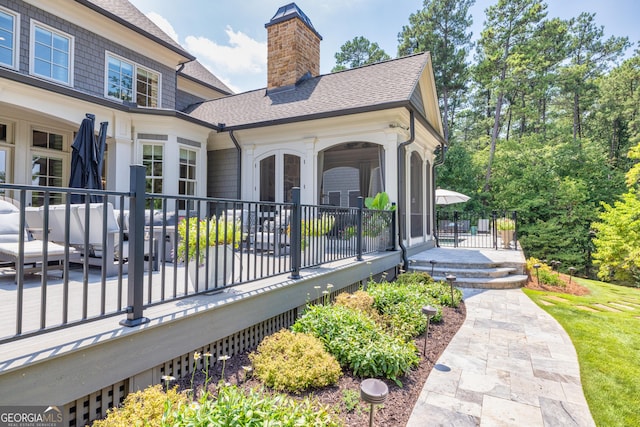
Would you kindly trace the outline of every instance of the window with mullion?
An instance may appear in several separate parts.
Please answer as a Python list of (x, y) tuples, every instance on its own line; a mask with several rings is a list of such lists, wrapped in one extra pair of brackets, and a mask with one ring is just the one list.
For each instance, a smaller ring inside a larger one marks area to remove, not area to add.
[[(179, 194), (182, 195), (196, 196), (196, 184), (197, 180), (196, 176), (196, 167), (197, 151), (181, 148), (179, 156)], [(187, 203), (183, 200), (179, 200), (179, 209), (187, 209)]]
[(151, 70), (145, 68), (131, 61), (128, 61), (113, 54), (107, 53), (106, 63), (107, 65), (106, 73), (105, 96), (125, 101), (135, 101), (138, 106), (156, 108), (160, 106), (159, 96), (160, 78), (160, 74)]
[[(163, 145), (159, 144), (143, 144), (142, 148), (143, 152), (142, 157), (142, 163), (146, 170), (146, 185), (145, 192), (148, 193), (162, 194), (163, 190)], [(161, 200), (157, 199), (153, 208), (157, 208), (161, 207)], [(149, 201), (147, 201), (147, 207), (149, 207)]]
[(134, 70), (134, 65), (121, 60), (112, 56), (108, 56), (107, 63), (107, 96), (112, 97), (126, 101), (130, 101), (133, 99), (132, 94), (132, 86)]
[(38, 24), (33, 23), (31, 61), (33, 74), (66, 84), (71, 84), (72, 49), (73, 39), (69, 36)]
[(19, 21), (18, 15), (6, 9), (0, 8), (0, 65), (6, 66), (17, 69), (16, 44), (18, 29), (17, 25)]
[[(68, 158), (65, 152), (65, 139), (63, 135), (52, 132), (33, 129), (32, 132), (32, 165), (31, 177), (33, 185), (48, 187), (62, 187), (66, 184), (65, 177), (65, 166)], [(44, 193), (36, 192), (32, 192), (32, 206), (42, 206), (44, 202)], [(50, 203), (63, 203), (63, 198), (61, 193), (50, 193)]]

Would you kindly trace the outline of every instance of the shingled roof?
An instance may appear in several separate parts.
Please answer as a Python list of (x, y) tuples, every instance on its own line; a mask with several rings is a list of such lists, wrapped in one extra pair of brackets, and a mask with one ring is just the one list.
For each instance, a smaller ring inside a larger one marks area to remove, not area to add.
[(132, 4), (126, 0), (75, 0), (80, 3), (113, 20), (159, 43), (190, 60), (194, 60), (196, 58), (189, 53), (163, 31), (146, 16)]
[(204, 84), (227, 95), (235, 93), (229, 88), (199, 62), (196, 60), (184, 64), (184, 66), (177, 73), (196, 82)]
[(227, 129), (258, 127), (291, 122), (406, 106), (410, 102), (429, 58), (427, 52), (330, 74), (323, 75), (305, 80), (288, 90), (268, 92), (266, 88), (204, 102), (196, 105), (187, 113), (195, 118), (212, 123), (223, 123)]

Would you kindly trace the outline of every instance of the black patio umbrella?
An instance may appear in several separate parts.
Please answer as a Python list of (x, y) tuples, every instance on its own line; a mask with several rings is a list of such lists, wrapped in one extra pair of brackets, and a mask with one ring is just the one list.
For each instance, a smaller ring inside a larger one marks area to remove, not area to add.
[[(97, 139), (94, 132), (95, 115), (91, 114), (86, 114), (86, 118), (82, 122), (72, 145), (72, 156), (71, 171), (69, 183), (69, 187), (73, 188), (94, 189), (103, 189), (101, 175), (106, 140), (107, 122), (102, 122)], [(84, 196), (80, 194), (71, 194), (70, 199), (71, 203), (80, 203), (84, 202)], [(90, 202), (97, 202), (101, 201), (102, 197), (93, 195), (90, 198)]]

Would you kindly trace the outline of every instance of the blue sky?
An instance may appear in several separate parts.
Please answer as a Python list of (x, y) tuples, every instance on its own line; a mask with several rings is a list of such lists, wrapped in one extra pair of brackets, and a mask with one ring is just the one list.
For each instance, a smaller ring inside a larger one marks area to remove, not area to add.
[[(287, 4), (292, 0), (243, 0), (235, 2), (224, 0), (129, 0), (196, 57), (219, 78), (236, 92), (266, 87), (266, 31), (264, 24), (268, 22), (280, 6)], [(397, 53), (397, 35), (408, 22), (408, 16), (422, 7), (422, 0), (296, 0), (296, 4), (304, 11), (323, 38), (321, 45), (321, 73), (329, 73), (335, 64), (334, 55), (344, 43), (358, 36), (364, 36), (372, 42), (377, 42), (390, 56), (395, 57)], [(576, 16), (583, 12), (596, 13), (596, 24), (604, 27), (606, 36), (627, 36), (636, 48), (640, 39), (640, 0), (547, 0), (549, 17), (559, 17), (565, 19)], [(485, 20), (485, 9), (498, 0), (477, 0), (471, 11), (474, 20), (473, 31), (474, 39), (478, 37)], [(633, 54), (631, 48), (626, 56)]]

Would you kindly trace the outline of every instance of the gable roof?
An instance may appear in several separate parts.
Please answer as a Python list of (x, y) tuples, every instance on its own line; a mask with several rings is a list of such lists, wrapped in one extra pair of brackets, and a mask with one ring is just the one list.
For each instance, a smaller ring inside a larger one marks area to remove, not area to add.
[(428, 126), (423, 105), (415, 102), (414, 95), (419, 89), (419, 81), (425, 70), (430, 57), (427, 52), (307, 79), (290, 88), (268, 92), (264, 89), (247, 92), (197, 104), (186, 112), (192, 116), (204, 121), (223, 124), (227, 130), (259, 127), (313, 119), (338, 116), (393, 108), (410, 106), (416, 110)]
[(127, 0), (74, 0), (77, 2), (131, 29), (174, 51), (189, 60), (195, 60), (195, 57), (189, 53), (181, 46), (164, 32), (145, 15)]
[(203, 84), (217, 91), (227, 95), (235, 93), (229, 88), (197, 60), (189, 62), (185, 63), (182, 67), (178, 69), (178, 74), (198, 83)]

